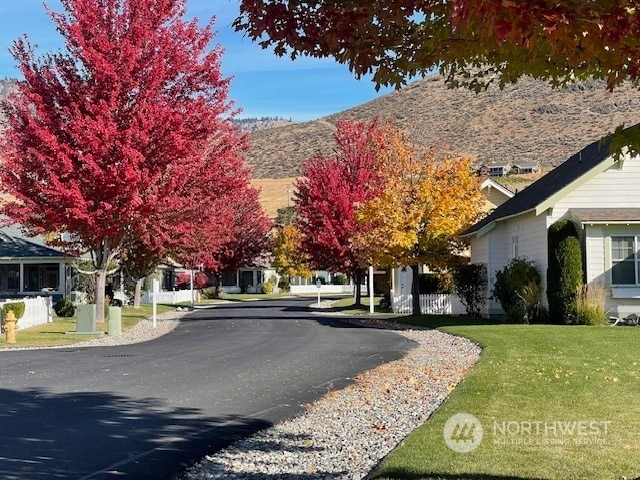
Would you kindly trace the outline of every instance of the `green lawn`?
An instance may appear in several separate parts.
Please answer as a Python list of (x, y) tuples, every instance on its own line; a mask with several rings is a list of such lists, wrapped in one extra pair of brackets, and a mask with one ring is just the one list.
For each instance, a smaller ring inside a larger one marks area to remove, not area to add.
[[(640, 475), (640, 328), (624, 327), (583, 327), (524, 325), (490, 325), (466, 326), (467, 319), (423, 317), (425, 324), (449, 324), (439, 330), (471, 339), (484, 347), (481, 359), (431, 419), (413, 433), (377, 468), (373, 478), (430, 479), (494, 479), (634, 479)], [(470, 453), (457, 453), (446, 446), (443, 434), (445, 422), (456, 413), (469, 413), (478, 418), (483, 428), (483, 438), (477, 449)], [(415, 316), (409, 318), (415, 323), (419, 323)]]
[[(347, 314), (365, 314), (369, 313), (370, 298), (363, 295), (361, 299), (362, 307), (355, 307), (355, 299), (351, 296), (346, 297), (335, 302), (332, 305), (333, 310), (336, 311)], [(374, 311), (379, 311), (379, 305), (382, 297), (374, 297)]]
[[(92, 338), (96, 338), (93, 336), (86, 336), (66, 335), (65, 332), (70, 331), (75, 331), (76, 327), (76, 322), (75, 317), (69, 318), (59, 318), (54, 315), (53, 322), (25, 329), (18, 329), (16, 336), (17, 344), (7, 344), (4, 333), (0, 337), (0, 347), (18, 347), (51, 346), (68, 345)], [(152, 316), (152, 305), (143, 305), (138, 309), (127, 307), (123, 308), (122, 313), (122, 329), (125, 331), (130, 328), (141, 320)], [(170, 305), (158, 305), (157, 310), (158, 314), (165, 312), (174, 310), (176, 306)], [(108, 326), (106, 322), (97, 324), (96, 330), (107, 332)]]

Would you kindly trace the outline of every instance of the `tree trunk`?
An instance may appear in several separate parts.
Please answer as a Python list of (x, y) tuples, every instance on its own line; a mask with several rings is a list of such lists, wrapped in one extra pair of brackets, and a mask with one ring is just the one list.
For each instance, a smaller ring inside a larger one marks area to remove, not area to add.
[(95, 330), (95, 323), (104, 322), (105, 306), (105, 293), (107, 272), (106, 268), (101, 268), (96, 270), (94, 274), (95, 276), (96, 292), (95, 290), (96, 312), (96, 316), (94, 326)]
[(144, 277), (139, 279), (135, 282), (135, 286), (133, 308), (140, 308), (141, 306), (141, 301), (142, 291), (145, 279)]
[(221, 298), (220, 297), (220, 291), (222, 279), (222, 277), (220, 274), (216, 274), (215, 276), (216, 282), (214, 294), (214, 298), (217, 299)]
[(362, 271), (358, 270), (358, 271), (354, 272), (353, 276), (354, 286), (355, 302), (354, 306), (358, 307), (362, 307), (361, 293), (361, 289)]
[(411, 289), (412, 295), (412, 311), (413, 315), (421, 315), (420, 300), (419, 273), (419, 264), (411, 265), (412, 275), (412, 285)]

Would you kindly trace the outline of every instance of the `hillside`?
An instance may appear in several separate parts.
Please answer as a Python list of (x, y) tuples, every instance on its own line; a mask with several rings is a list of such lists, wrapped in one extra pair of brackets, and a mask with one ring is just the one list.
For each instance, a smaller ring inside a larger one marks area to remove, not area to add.
[(440, 75), (434, 75), (360, 106), (314, 121), (252, 132), (252, 150), (247, 157), (255, 178), (281, 178), (298, 176), (301, 162), (319, 152), (330, 154), (334, 149), (332, 136), (338, 119), (371, 120), (377, 117), (385, 121), (392, 121), (406, 131), (417, 148), (440, 147), (459, 154), (473, 155), (477, 163), (520, 162), (538, 161), (548, 168), (561, 162), (586, 145), (613, 131), (619, 124), (631, 125), (640, 122), (640, 92), (628, 84), (611, 93), (605, 90), (603, 83), (594, 81), (573, 85), (566, 89), (554, 89), (541, 82), (526, 78), (501, 90), (493, 86), (479, 94), (462, 89), (448, 89)]

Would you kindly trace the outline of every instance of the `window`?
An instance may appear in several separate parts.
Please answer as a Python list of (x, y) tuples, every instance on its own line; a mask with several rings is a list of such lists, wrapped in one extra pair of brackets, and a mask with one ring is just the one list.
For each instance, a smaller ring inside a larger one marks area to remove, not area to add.
[(2, 264), (0, 267), (0, 290), (10, 292), (18, 292), (20, 285), (20, 266), (15, 264)]
[(639, 237), (629, 236), (618, 236), (616, 237), (611, 237), (612, 282), (613, 285), (635, 285), (639, 283), (640, 275), (640, 256), (638, 250)]
[(37, 292), (45, 290), (52, 290), (57, 291), (59, 287), (59, 264), (37, 264), (33, 265), (25, 265), (24, 268), (25, 281), (24, 290), (30, 292)]

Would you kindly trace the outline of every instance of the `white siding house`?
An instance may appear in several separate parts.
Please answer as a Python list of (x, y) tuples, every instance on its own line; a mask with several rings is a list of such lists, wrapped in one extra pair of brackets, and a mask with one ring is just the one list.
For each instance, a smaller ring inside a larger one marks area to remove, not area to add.
[[(533, 260), (542, 278), (543, 299), (546, 303), (547, 237), (548, 226), (561, 219), (568, 219), (574, 222), (582, 243), (586, 283), (601, 282), (611, 290), (606, 306), (612, 315), (640, 314), (640, 158), (624, 155), (618, 160), (610, 155), (608, 143), (594, 142), (499, 207), (488, 216), (462, 234), (470, 239), (471, 262), (487, 264), (489, 291), (491, 291), (496, 271), (503, 268), (511, 258), (518, 256)], [(498, 304), (489, 299), (486, 314), (502, 313)]]

